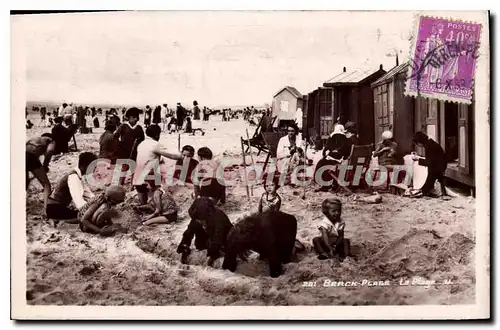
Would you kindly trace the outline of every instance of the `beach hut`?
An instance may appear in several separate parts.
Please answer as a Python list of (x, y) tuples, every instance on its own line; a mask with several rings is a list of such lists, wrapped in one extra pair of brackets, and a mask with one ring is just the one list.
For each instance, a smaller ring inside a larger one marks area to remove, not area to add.
[[(475, 107), (474, 102), (470, 105), (448, 102), (420, 97), (413, 98), (404, 95), (406, 77), (409, 65), (408, 63), (396, 66), (372, 84), (375, 110), (375, 118), (374, 129), (378, 140), (383, 130), (391, 129), (397, 142), (401, 145), (404, 151), (408, 152), (416, 148), (412, 145), (412, 136), (417, 131), (422, 131), (441, 145), (445, 151), (448, 162), (447, 169), (445, 173), (446, 177), (471, 187), (475, 187), (474, 165), (475, 161), (474, 155), (474, 119)], [(424, 149), (417, 148), (418, 152), (424, 156)]]
[(340, 119), (340, 123), (344, 124), (348, 121), (352, 121), (356, 123), (361, 144), (368, 144), (374, 142), (374, 107), (373, 92), (370, 85), (386, 73), (381, 65), (377, 70), (362, 70), (358, 69), (350, 71), (345, 66), (340, 73), (322, 84), (324, 85), (308, 94), (305, 121), (308, 129), (314, 128), (316, 132), (320, 135), (322, 139), (326, 139), (331, 132), (338, 118)]
[(375, 125), (374, 129), (376, 142), (380, 139), (383, 131), (387, 130), (391, 130), (395, 139), (399, 144), (403, 152), (408, 153), (413, 150), (412, 139), (414, 131), (414, 115), (415, 99), (404, 95), (405, 84), (409, 63), (403, 63), (405, 64), (397, 65), (376, 81), (371, 85), (373, 92), (375, 120)]
[(285, 86), (274, 95), (272, 105), (272, 114), (277, 117), (276, 124), (279, 125), (279, 122), (293, 122), (295, 119), (297, 109), (299, 108), (303, 109), (303, 95), (295, 88), (291, 86)]

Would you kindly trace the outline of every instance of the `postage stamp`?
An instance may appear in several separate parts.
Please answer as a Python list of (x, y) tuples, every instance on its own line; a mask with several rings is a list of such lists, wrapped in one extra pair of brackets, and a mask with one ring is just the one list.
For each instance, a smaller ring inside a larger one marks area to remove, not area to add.
[(481, 24), (457, 20), (426, 16), (421, 16), (416, 19), (414, 39), (410, 54), (410, 72), (406, 82), (405, 96), (419, 96), (447, 101), (470, 104), (473, 96), (476, 61), (480, 55), (478, 51), (481, 28)]

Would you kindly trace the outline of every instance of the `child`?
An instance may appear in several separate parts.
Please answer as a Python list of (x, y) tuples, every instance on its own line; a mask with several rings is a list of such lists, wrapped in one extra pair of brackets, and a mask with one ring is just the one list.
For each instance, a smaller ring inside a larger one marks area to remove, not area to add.
[(48, 205), (46, 207), (46, 213), (48, 218), (54, 220), (54, 224), (58, 224), (56, 220), (64, 220), (68, 222), (76, 222), (77, 220), (78, 211), (70, 208), (70, 204), (73, 203), (78, 210), (82, 208), (90, 198), (94, 197), (88, 186), (87, 178), (89, 166), (97, 159), (96, 155), (90, 152), (82, 152), (79, 156), (78, 167), (73, 169), (59, 180), (48, 201)]
[[(181, 151), (181, 155), (184, 159), (177, 160), (173, 177), (181, 182), (186, 183), (192, 184), (192, 174), (199, 162), (193, 158), (195, 153), (195, 149), (190, 145), (184, 145)], [(185, 177), (183, 176), (185, 172)]]
[(46, 124), (45, 122), (46, 127), (52, 127), (54, 123), (53, 120), (53, 119), (50, 112), (47, 115)]
[[(49, 171), (49, 164), (55, 150), (55, 143), (51, 134), (49, 133), (44, 133), (41, 137), (33, 138), (26, 142), (25, 157), (26, 189), (27, 191), (30, 183), (29, 173), (30, 171), (43, 187), (44, 195), (44, 209), (47, 208), (49, 197), (52, 191), (50, 182), (47, 176), (47, 172)], [(44, 160), (42, 165), (39, 158), (44, 154)]]
[[(125, 159), (136, 160), (137, 156), (137, 147), (145, 138), (143, 128), (138, 124), (139, 118), (139, 109), (134, 107), (129, 109), (126, 114), (128, 121), (120, 125), (114, 135), (118, 140), (117, 159)], [(120, 177), (120, 184), (124, 185), (125, 177)], [(129, 169), (128, 165), (124, 165), (122, 169), (126, 171)], [(114, 122), (113, 117), (107, 122), (109, 124)]]
[(111, 236), (116, 232), (117, 228), (114, 227), (111, 219), (116, 213), (114, 206), (123, 202), (127, 193), (123, 187), (116, 185), (112, 185), (106, 188), (105, 192), (89, 200), (79, 211), (78, 215), (80, 230), (87, 233), (100, 234), (103, 236)]
[(169, 132), (170, 133), (175, 132), (177, 129), (177, 119), (173, 116), (172, 116), (168, 124), (167, 128)]
[(205, 166), (211, 167), (212, 175), (211, 177), (204, 176), (194, 187), (194, 197), (197, 198), (198, 196), (211, 198), (215, 204), (219, 203), (224, 204), (226, 200), (226, 192), (225, 185), (218, 181), (224, 179), (216, 177), (218, 171), (216, 162), (212, 160), (213, 156), (212, 152), (208, 147), (203, 147), (198, 150), (198, 157), (200, 161), (197, 167), (202, 168)]
[(93, 120), (94, 129), (95, 128), (99, 128), (100, 126), (99, 119), (98, 117), (94, 115)]
[(116, 152), (118, 145), (118, 141), (114, 134), (116, 127), (113, 122), (108, 122), (105, 127), (105, 131), (101, 136), (99, 142), (100, 146), (99, 153), (99, 158), (110, 159), (111, 164), (115, 164), (116, 160)]
[(398, 151), (398, 144), (394, 141), (392, 131), (384, 131), (382, 134), (382, 141), (377, 145), (376, 149), (373, 154), (373, 157), (377, 157), (379, 166), (383, 166), (402, 165), (404, 164), (404, 159)]
[(350, 255), (350, 243), (348, 239), (344, 239), (345, 222), (341, 221), (341, 201), (335, 198), (333, 199), (325, 199), (322, 204), (322, 212), (325, 216), (318, 226), (321, 236), (313, 238), (313, 245), (315, 250), (318, 255), (318, 259), (323, 260), (331, 257), (335, 254), (339, 255), (339, 260), (343, 261), (345, 257)]
[(29, 129), (30, 129), (35, 125), (29, 120), (27, 120), (26, 124), (26, 128)]
[(135, 208), (140, 213), (144, 212), (151, 213), (142, 223), (143, 225), (160, 224), (166, 224), (176, 222), (178, 217), (178, 207), (175, 201), (170, 193), (160, 188), (151, 185), (153, 192), (153, 196), (149, 203), (150, 204), (140, 205)]
[(193, 128), (192, 125), (191, 117), (186, 117), (186, 124), (185, 133), (190, 133), (191, 135), (195, 135), (196, 131), (199, 131), (203, 134), (201, 135), (205, 135), (205, 132), (200, 128)]
[(424, 184), (421, 188), (421, 192), (423, 196), (435, 197), (433, 194), (434, 185), (436, 180), (440, 183), (441, 192), (443, 199), (448, 199), (446, 188), (444, 182), (444, 176), (447, 166), (447, 162), (445, 152), (439, 143), (428, 137), (425, 133), (419, 131), (414, 134), (413, 142), (417, 145), (425, 148), (425, 159), (416, 155), (411, 156), (414, 161), (418, 161), (420, 166), (426, 166), (428, 169), (428, 173), (427, 178)]
[[(137, 154), (136, 171), (134, 175), (133, 183), (137, 191), (141, 206), (147, 203), (148, 185), (155, 187), (159, 185), (155, 180), (146, 179), (146, 176), (157, 175), (161, 174), (158, 167), (161, 161), (161, 156), (176, 160), (182, 160), (182, 156), (178, 154), (169, 153), (159, 141), (161, 133), (161, 128), (157, 125), (151, 125), (146, 130), (146, 134), (147, 136), (145, 140), (141, 142), (137, 148)], [(141, 172), (150, 166), (150, 162), (156, 162), (155, 167), (151, 168), (147, 175)]]
[(276, 211), (280, 211), (281, 203), (281, 198), (277, 191), (279, 187), (278, 180), (280, 179), (275, 177), (271, 184), (264, 183), (264, 187), (267, 192), (263, 193), (259, 202), (259, 207), (258, 211), (261, 213), (270, 210)]

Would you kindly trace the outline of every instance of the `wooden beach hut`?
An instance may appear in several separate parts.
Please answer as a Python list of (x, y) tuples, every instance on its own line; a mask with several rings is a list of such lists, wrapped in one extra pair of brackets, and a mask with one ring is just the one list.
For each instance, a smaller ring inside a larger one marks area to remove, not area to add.
[(345, 66), (341, 73), (324, 82), (322, 86), (308, 94), (307, 98), (305, 114), (305, 124), (308, 130), (313, 129), (320, 135), (322, 139), (326, 139), (332, 131), (338, 117), (340, 119), (340, 123), (344, 124), (350, 120), (356, 123), (361, 144), (368, 144), (374, 142), (374, 108), (373, 93), (370, 85), (386, 73), (381, 65), (377, 70), (360, 70), (360, 69), (349, 71)]
[(301, 108), (303, 111), (303, 95), (294, 87), (290, 86), (286, 86), (280, 90), (273, 96), (272, 109), (272, 117), (276, 116), (277, 118), (275, 125), (279, 125), (279, 121), (286, 122), (294, 122), (296, 114), (298, 108)]
[[(475, 161), (474, 155), (474, 119), (475, 107), (474, 102), (470, 105), (448, 102), (420, 97), (415, 98), (404, 95), (405, 84), (409, 63), (396, 66), (372, 84), (375, 109), (375, 117), (374, 130), (376, 134), (376, 142), (380, 139), (381, 132), (387, 129), (392, 130), (396, 140), (402, 147), (404, 152), (409, 152), (415, 148), (412, 143), (413, 134), (417, 131), (422, 131), (441, 145), (445, 151), (448, 161), (448, 166), (445, 173), (446, 177), (471, 187), (475, 187), (474, 165)], [(424, 149), (416, 148), (420, 154), (424, 154)]]

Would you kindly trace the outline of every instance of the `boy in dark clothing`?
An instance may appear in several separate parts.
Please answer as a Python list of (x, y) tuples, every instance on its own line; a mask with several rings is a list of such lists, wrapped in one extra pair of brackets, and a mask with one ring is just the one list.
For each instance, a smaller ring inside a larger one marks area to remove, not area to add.
[(192, 184), (192, 173), (194, 169), (195, 169), (199, 162), (193, 158), (195, 153), (194, 148), (190, 145), (186, 145), (182, 148), (181, 152), (183, 159), (177, 161), (175, 165), (175, 169), (173, 177), (181, 182)]
[(207, 147), (203, 147), (198, 150), (198, 157), (200, 161), (198, 165), (198, 169), (200, 170), (204, 167), (209, 167), (208, 170), (211, 168), (212, 173), (212, 177), (203, 177), (194, 187), (194, 197), (208, 197), (212, 199), (216, 203), (224, 204), (226, 200), (226, 192), (225, 185), (218, 182), (224, 178), (216, 178), (218, 169), (215, 162), (212, 161), (213, 155), (211, 150)]
[(412, 141), (417, 145), (425, 148), (425, 158), (414, 155), (411, 159), (419, 161), (419, 165), (428, 167), (428, 173), (427, 178), (421, 189), (422, 195), (427, 196), (433, 196), (432, 193), (436, 179), (440, 183), (442, 196), (447, 196), (446, 189), (444, 183), (444, 174), (447, 167), (446, 156), (442, 147), (435, 141), (431, 139), (423, 132), (420, 131), (415, 133)]
[(101, 135), (99, 143), (100, 145), (99, 158), (109, 159), (111, 162), (111, 164), (115, 164), (117, 158), (116, 152), (118, 145), (118, 141), (114, 134), (116, 127), (110, 121), (105, 128), (105, 132)]
[[(137, 156), (137, 147), (145, 138), (144, 129), (138, 124), (139, 118), (139, 109), (134, 107), (127, 110), (126, 114), (127, 122), (120, 125), (114, 135), (118, 140), (118, 145), (116, 159), (129, 159), (135, 161)], [(125, 181), (125, 177), (120, 177), (120, 185), (123, 185)], [(124, 171), (129, 171), (129, 166), (125, 164), (122, 169)]]
[[(145, 139), (144, 131), (142, 127), (138, 124), (139, 118), (139, 110), (136, 108), (129, 108), (126, 114), (128, 121), (120, 125), (118, 129), (114, 134), (119, 141), (118, 148), (118, 158), (123, 159), (129, 159), (136, 160), (137, 152), (137, 145)], [(111, 121), (110, 124), (114, 124)]]
[(69, 151), (69, 145), (68, 147), (69, 142), (78, 129), (78, 125), (74, 124), (70, 124), (67, 128), (63, 123), (63, 117), (59, 117), (55, 118), (55, 125), (52, 129), (52, 135), (54, 139), (56, 147), (55, 148), (55, 154), (68, 153)]

